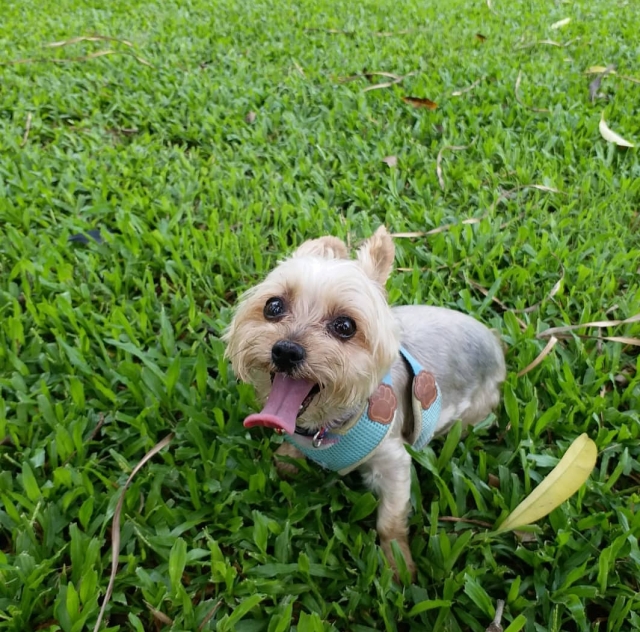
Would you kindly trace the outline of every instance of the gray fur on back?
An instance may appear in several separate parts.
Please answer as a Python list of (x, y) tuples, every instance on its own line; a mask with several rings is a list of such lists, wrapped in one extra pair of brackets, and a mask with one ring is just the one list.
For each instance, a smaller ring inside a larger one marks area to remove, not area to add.
[[(500, 399), (500, 384), (504, 381), (506, 372), (502, 345), (496, 334), (471, 316), (445, 308), (429, 306), (400, 306), (392, 309), (399, 325), (401, 344), (411, 353), (426, 370), (434, 374), (442, 392), (443, 406), (437, 433), (442, 434), (459, 418), (465, 425), (478, 423), (488, 416)], [(395, 389), (399, 392), (403, 414), (409, 411), (408, 371), (403, 360), (399, 359), (392, 368)], [(405, 414), (404, 419), (409, 422)]]

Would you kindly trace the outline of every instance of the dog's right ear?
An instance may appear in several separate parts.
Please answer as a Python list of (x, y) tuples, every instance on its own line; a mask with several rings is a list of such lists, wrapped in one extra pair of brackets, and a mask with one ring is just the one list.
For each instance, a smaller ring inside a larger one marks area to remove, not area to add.
[(344, 242), (337, 238), (332, 236), (325, 236), (320, 238), (304, 241), (292, 255), (294, 257), (314, 256), (329, 259), (343, 259), (348, 258), (348, 251)]
[(374, 234), (364, 242), (357, 252), (357, 258), (365, 272), (369, 277), (384, 287), (393, 267), (395, 248), (392, 237), (384, 226), (380, 226)]

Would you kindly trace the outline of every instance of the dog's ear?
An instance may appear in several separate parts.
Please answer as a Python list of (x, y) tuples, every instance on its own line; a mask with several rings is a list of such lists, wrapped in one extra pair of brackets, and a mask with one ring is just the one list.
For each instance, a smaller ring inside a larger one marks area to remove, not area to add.
[(390, 235), (384, 226), (380, 226), (371, 238), (366, 240), (358, 250), (357, 254), (357, 258), (367, 275), (372, 279), (384, 286), (391, 272), (393, 264), (395, 252), (394, 244)]
[(315, 256), (327, 259), (343, 259), (348, 258), (348, 252), (345, 243), (336, 237), (330, 236), (325, 236), (320, 238), (304, 241), (292, 255), (292, 257)]

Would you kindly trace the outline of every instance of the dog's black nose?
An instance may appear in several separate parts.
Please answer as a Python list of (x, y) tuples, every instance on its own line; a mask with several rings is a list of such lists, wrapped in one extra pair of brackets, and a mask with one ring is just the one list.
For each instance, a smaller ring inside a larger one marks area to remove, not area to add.
[(275, 343), (272, 348), (271, 355), (272, 361), (278, 371), (285, 372), (289, 372), (300, 365), (304, 361), (306, 354), (304, 348), (297, 343), (286, 340), (280, 340)]

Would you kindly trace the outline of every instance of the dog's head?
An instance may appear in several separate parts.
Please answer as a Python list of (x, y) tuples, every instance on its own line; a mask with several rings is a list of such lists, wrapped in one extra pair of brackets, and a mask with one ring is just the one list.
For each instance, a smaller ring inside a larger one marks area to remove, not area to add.
[(260, 398), (266, 403), (264, 410), (246, 420), (246, 425), (264, 425), (294, 433), (296, 423), (307, 428), (315, 428), (342, 418), (367, 400), (399, 354), (399, 339), (394, 319), (387, 303), (384, 286), (393, 265), (394, 245), (386, 229), (382, 227), (358, 249), (356, 259), (350, 259), (345, 244), (335, 237), (325, 237), (304, 242), (291, 256), (276, 267), (262, 283), (247, 292), (241, 299), (233, 319), (224, 337), (227, 344), (226, 354), (239, 378), (254, 385)]

